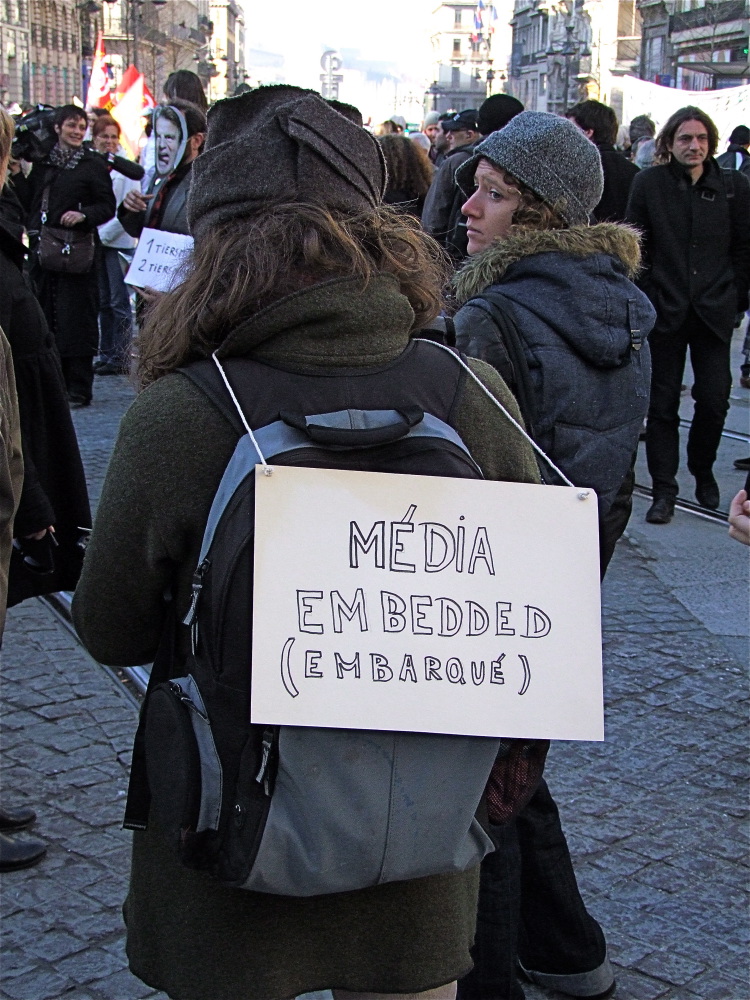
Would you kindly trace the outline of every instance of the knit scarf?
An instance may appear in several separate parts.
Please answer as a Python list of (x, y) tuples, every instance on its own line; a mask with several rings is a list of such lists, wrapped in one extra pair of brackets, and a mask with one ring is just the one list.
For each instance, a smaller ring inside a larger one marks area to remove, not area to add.
[(52, 165), (61, 169), (74, 169), (83, 157), (85, 151), (83, 147), (76, 149), (64, 149), (58, 144), (53, 147), (49, 155), (49, 158)]

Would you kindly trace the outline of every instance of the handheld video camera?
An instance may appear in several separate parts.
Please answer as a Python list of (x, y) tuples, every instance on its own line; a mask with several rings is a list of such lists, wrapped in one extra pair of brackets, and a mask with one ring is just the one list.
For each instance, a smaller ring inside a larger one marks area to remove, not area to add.
[[(48, 105), (39, 104), (36, 108), (24, 115), (15, 117), (15, 132), (10, 154), (16, 159), (22, 159), (32, 163), (40, 162), (50, 153), (58, 138), (54, 128), (55, 108)], [(98, 153), (87, 141), (86, 147), (107, 161), (109, 169), (114, 170), (133, 180), (141, 180), (145, 172), (141, 165), (115, 154)]]

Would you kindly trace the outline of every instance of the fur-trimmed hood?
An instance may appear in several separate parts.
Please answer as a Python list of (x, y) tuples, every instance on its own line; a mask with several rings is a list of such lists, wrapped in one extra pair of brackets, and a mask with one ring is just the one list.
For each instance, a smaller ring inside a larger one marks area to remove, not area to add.
[(534, 230), (515, 226), (507, 238), (497, 241), (485, 250), (468, 259), (453, 279), (453, 288), (458, 306), (491, 285), (500, 282), (511, 265), (528, 257), (541, 254), (563, 254), (580, 259), (605, 254), (619, 261), (627, 278), (633, 280), (640, 266), (640, 237), (638, 231), (626, 225), (611, 223), (603, 223), (592, 226), (579, 226), (555, 230)]
[(491, 289), (504, 298), (512, 309), (519, 325), (533, 339), (535, 330), (543, 340), (550, 335), (559, 337), (592, 365), (604, 368), (620, 365), (629, 354), (632, 328), (638, 328), (645, 338), (655, 323), (655, 312), (647, 297), (632, 281), (640, 262), (639, 238), (635, 230), (621, 224), (603, 223), (589, 227), (580, 226), (562, 230), (537, 231), (519, 228), (512, 230), (510, 236), (471, 258), (455, 276), (454, 287), (461, 312), (475, 308), (465, 303)]

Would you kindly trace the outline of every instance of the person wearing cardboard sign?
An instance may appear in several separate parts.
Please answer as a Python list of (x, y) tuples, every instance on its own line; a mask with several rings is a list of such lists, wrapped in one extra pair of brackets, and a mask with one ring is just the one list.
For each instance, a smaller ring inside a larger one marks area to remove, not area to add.
[[(601, 569), (603, 574), (629, 518), (633, 482), (632, 464), (648, 402), (650, 368), (647, 338), (656, 318), (652, 306), (632, 281), (640, 261), (638, 235), (626, 226), (608, 223), (589, 226), (589, 216), (602, 197), (603, 175), (598, 149), (572, 122), (544, 112), (523, 112), (477, 146), (473, 156), (457, 170), (456, 181), (465, 193), (469, 260), (454, 278), (456, 343), (460, 349), (495, 366), (516, 394), (530, 433), (573, 483), (595, 489), (599, 500)], [(588, 913), (579, 892), (556, 806), (543, 779), (531, 800), (511, 824), (494, 829), (498, 850), (483, 860), (474, 970), (459, 983), (459, 1000), (521, 1000), (524, 994), (515, 969), (518, 961), (532, 981), (574, 997), (609, 996), (615, 987), (602, 929)]]
[[(195, 163), (188, 213), (195, 246), (184, 282), (152, 308), (137, 345), (142, 392), (126, 416), (110, 467), (73, 612), (82, 641), (104, 662), (145, 662), (154, 656), (171, 613), (164, 589), (172, 591), (178, 625), (172, 677), (178, 678), (207, 646), (190, 625), (194, 574), (210, 506), (237, 442), (249, 441), (233, 407), (225, 416), (181, 367), (194, 359), (216, 357), (233, 379), (248, 421), (278, 419), (280, 393), (324, 416), (345, 389), (351, 406), (374, 406), (373, 386), (405, 414), (425, 391), (445, 397), (453, 426), (487, 478), (534, 482), (537, 476), (530, 446), (449, 352), (410, 340), (410, 333), (438, 313), (445, 272), (440, 253), (414, 220), (381, 205), (387, 176), (377, 140), (309, 91), (277, 85), (220, 102), (210, 111), (206, 150)], [(153, 814), (145, 831), (134, 833), (131, 885), (125, 908), (131, 969), (144, 980), (176, 997), (198, 1000), (280, 1000), (315, 989), (452, 996), (450, 984), (469, 967), (477, 894), (477, 868), (306, 897), (233, 888), (180, 864)], [(249, 772), (257, 794), (271, 794), (272, 740)], [(519, 414), (501, 380), (485, 364), (472, 365), (489, 392)], [(448, 367), (449, 380), (429, 378), (414, 360), (423, 355)], [(352, 810), (330, 804), (328, 811), (345, 818)], [(306, 829), (304, 839), (314, 846), (315, 829)], [(248, 719), (244, 695), (237, 710)]]

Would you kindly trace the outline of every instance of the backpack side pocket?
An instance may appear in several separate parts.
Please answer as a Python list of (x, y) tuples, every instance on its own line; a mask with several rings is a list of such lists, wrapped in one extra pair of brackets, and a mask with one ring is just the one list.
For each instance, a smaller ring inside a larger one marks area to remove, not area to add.
[(150, 818), (163, 830), (169, 842), (185, 864), (195, 867), (203, 867), (207, 837), (218, 828), (222, 794), (222, 771), (203, 701), (194, 678), (188, 676), (170, 680), (158, 685), (150, 694), (145, 724), (145, 755), (148, 780), (152, 798)]

